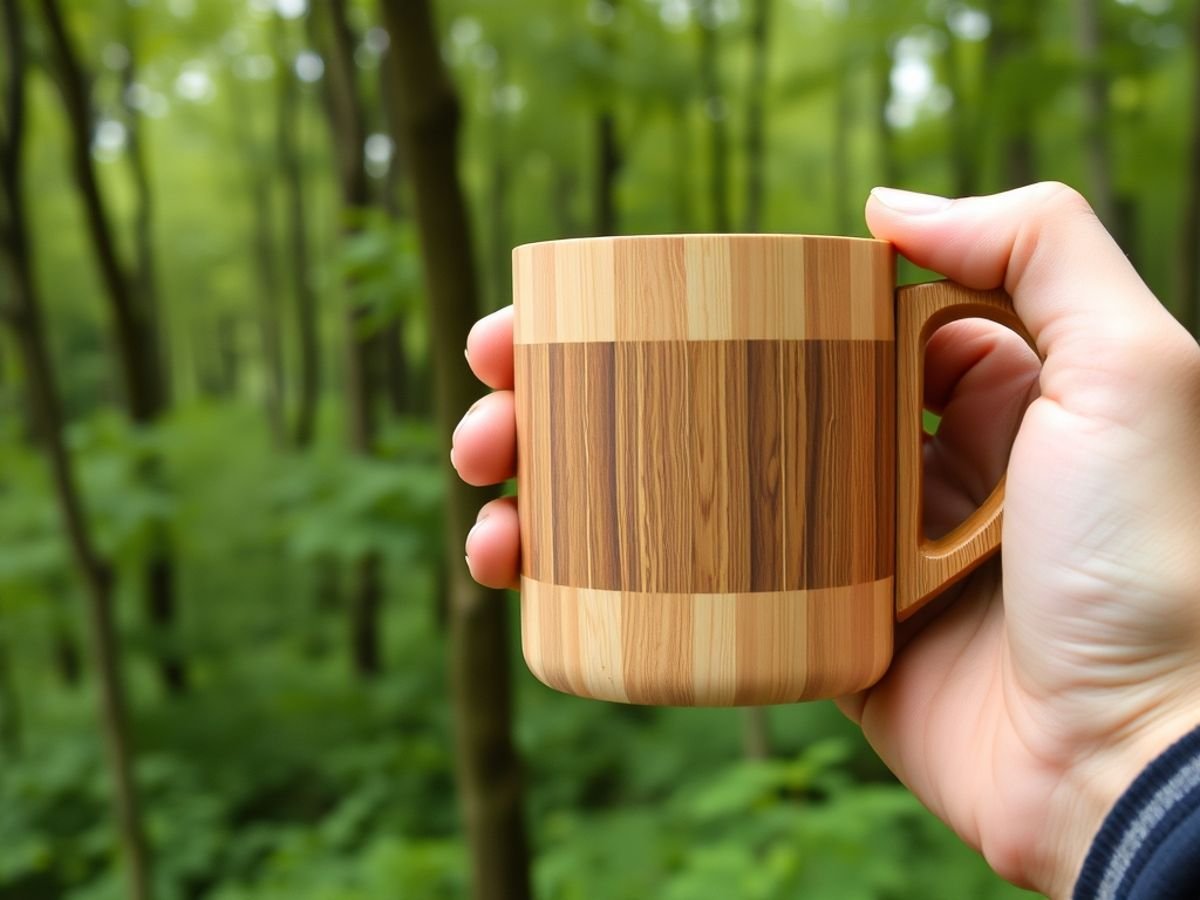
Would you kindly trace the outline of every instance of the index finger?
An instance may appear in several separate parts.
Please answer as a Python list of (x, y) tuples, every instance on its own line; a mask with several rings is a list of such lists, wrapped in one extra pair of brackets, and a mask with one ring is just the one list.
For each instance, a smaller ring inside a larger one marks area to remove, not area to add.
[(480, 380), (493, 389), (512, 389), (514, 376), (513, 327), (513, 306), (509, 305), (477, 321), (470, 331), (467, 341), (467, 360), (473, 372)]

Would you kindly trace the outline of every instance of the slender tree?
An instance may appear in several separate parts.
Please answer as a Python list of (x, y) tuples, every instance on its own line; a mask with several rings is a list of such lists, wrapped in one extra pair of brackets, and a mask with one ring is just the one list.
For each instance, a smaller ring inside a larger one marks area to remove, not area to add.
[(1200, 336), (1200, 7), (1193, 13), (1192, 32), (1192, 83), (1190, 135), (1185, 177), (1186, 193), (1179, 233), (1178, 260), (1178, 315), (1194, 335)]
[[(689, 166), (679, 165), (673, 167), (671, 190), (671, 199), (676, 229), (681, 232), (693, 231), (696, 218), (694, 191)], [(683, 160), (692, 158), (694, 144), (691, 121), (685, 105), (677, 102), (669, 110), (673, 151), (676, 159)]]
[[(129, 3), (121, 6), (121, 31), (126, 50), (125, 63), (121, 70), (121, 104), (126, 132), (125, 150), (134, 187), (134, 235), (135, 255), (131, 278), (146, 321), (146, 329), (156, 336), (160, 333), (158, 320), (161, 316), (153, 241), (154, 198), (150, 183), (142, 131), (142, 116), (134, 103), (135, 91), (138, 84), (137, 62), (140, 51), (140, 28), (135, 7)], [(158, 340), (145, 351), (156, 355), (155, 365), (161, 378), (166, 372)], [(161, 404), (166, 405), (169, 386), (165, 381), (160, 384)]]
[(249, 207), (250, 226), (245, 245), (257, 288), (253, 293), (259, 343), (265, 375), (263, 403), (267, 423), (274, 447), (287, 447), (288, 439), (285, 411), (285, 383), (280, 304), (282, 285), (274, 208), (274, 175), (277, 169), (271, 149), (264, 147), (256, 132), (245, 99), (245, 87), (230, 76), (225, 93), (231, 107), (232, 142), (237, 148), (242, 161), (243, 187), (242, 195)]
[(488, 126), (490, 131), (489, 152), (488, 207), (489, 289), (486, 293), (491, 299), (491, 306), (500, 307), (510, 295), (512, 279), (511, 260), (511, 214), (510, 191), (512, 176), (511, 151), (509, 147), (512, 132), (508, 127), (505, 91), (507, 75), (505, 55), (502, 49), (498, 52), (489, 107)]
[[(68, 32), (58, 0), (44, 0), (42, 8), (50, 43), (51, 70), (63, 101), (70, 136), (72, 168), (84, 208), (89, 239), (96, 257), (110, 311), (125, 403), (130, 419), (139, 427), (151, 427), (166, 413), (170, 399), (168, 375), (161, 346), (151, 233), (153, 206), (137, 113), (129, 101), (135, 80), (136, 28), (133, 11), (127, 9), (123, 24), (128, 44), (125, 70), (123, 74), (128, 155), (135, 189), (134, 263), (130, 266), (122, 259), (113, 220), (102, 193), (90, 147), (97, 119), (90, 97), (90, 78)], [(177, 695), (187, 689), (187, 670), (178, 644), (174, 557), (169, 530), (165, 522), (151, 522), (142, 574), (142, 592), (148, 618), (159, 636), (158, 665), (162, 682), (169, 692)], [(139, 459), (138, 474), (142, 482), (162, 491), (165, 487), (162, 460), (154, 453)]]
[[(372, 194), (362, 155), (367, 136), (367, 117), (358, 84), (353, 54), (358, 41), (348, 20), (345, 0), (331, 0), (323, 6), (324, 17), (309, 19), (316, 45), (324, 47), (328, 62), (325, 96), (343, 205), (343, 234), (346, 238), (359, 233), (362, 213), (372, 204)], [(348, 435), (351, 451), (366, 458), (374, 455), (378, 428), (376, 405), (380, 355), (378, 330), (368, 328), (371, 309), (360, 303), (351, 303), (347, 310), (346, 378)], [(382, 665), (379, 620), (383, 597), (383, 562), (378, 550), (365, 552), (354, 564), (354, 582), (349, 607), (352, 662), (357, 673), (365, 678), (380, 673)], [(355, 286), (351, 280), (346, 286), (351, 292)]]
[(988, 10), (992, 24), (985, 50), (985, 65), (988, 73), (999, 73), (1003, 76), (991, 79), (988, 100), (989, 114), (1000, 130), (999, 151), (1001, 187), (1014, 188), (1036, 181), (1036, 155), (1033, 125), (1025, 91), (1014, 90), (1014, 73), (1030, 62), (1037, 32), (1038, 14), (1038, 0), (989, 0)]
[[(874, 123), (876, 136), (878, 181), (885, 185), (898, 184), (898, 178), (895, 130), (888, 115), (891, 93), (892, 56), (890, 48), (891, 37), (885, 29), (875, 37), (875, 46), (871, 55), (871, 71), (875, 95)], [(872, 0), (877, 6), (879, 0)]]
[(0, 245), (9, 299), (2, 316), (13, 335), (20, 354), (39, 439), (50, 467), (55, 495), (71, 555), (86, 591), (87, 630), (97, 677), (99, 713), (113, 784), (113, 799), (131, 900), (148, 900), (151, 895), (150, 862), (143, 831), (137, 790), (132, 774), (133, 765), (124, 687), (119, 668), (119, 644), (113, 617), (113, 567), (97, 550), (64, 438), (64, 418), (47, 343), (33, 261), (28, 214), (23, 191), (23, 153), (26, 134), (25, 100), (27, 67), (20, 0), (3, 0), (3, 38), (7, 77), (3, 134), (0, 138), (0, 185), (3, 203), (3, 230)]
[[(844, 33), (841, 59), (838, 76), (835, 80), (834, 97), (833, 143), (830, 164), (834, 227), (837, 233), (848, 234), (852, 228), (852, 206), (857, 207), (858, 201), (850, 198), (850, 138), (854, 115), (852, 90), (854, 62), (848, 35)], [(841, 21), (840, 25), (845, 33), (847, 24)], [(890, 150), (885, 150), (884, 157), (890, 156)]]
[(21, 755), (23, 741), (20, 703), (13, 676), (11, 657), (11, 645), (4, 629), (0, 627), (0, 752), (10, 758), (15, 758)]
[(772, 0), (753, 0), (750, 29), (751, 59), (747, 91), (745, 144), (744, 149), (746, 180), (744, 230), (751, 234), (761, 229), (765, 179), (765, 103), (768, 78), (768, 45)]
[[(617, 182), (623, 163), (623, 156), (618, 135), (616, 109), (617, 90), (610, 77), (604, 86), (602, 98), (595, 114), (593, 129), (594, 133), (593, 232), (597, 235), (610, 235), (619, 233), (619, 219), (616, 197)], [(596, 5), (600, 12), (601, 44), (608, 58), (608, 69), (612, 72), (616, 54), (616, 24), (619, 11), (618, 0), (597, 0)]]
[(292, 434), (295, 445), (301, 449), (309, 446), (315, 436), (321, 362), (317, 315), (318, 309), (309, 256), (308, 233), (308, 207), (300, 148), (300, 89), (284, 18), (277, 12), (274, 23), (274, 49), (277, 73), (277, 103), (276, 134), (277, 156), (285, 194), (292, 282), (298, 335), (298, 377), (296, 411)]
[(1104, 57), (1103, 28), (1098, 0), (1074, 0), (1077, 54), (1083, 67), (1084, 153), (1087, 166), (1089, 200), (1097, 215), (1114, 234), (1118, 232), (1117, 205), (1114, 186), (1110, 132), (1109, 76)]
[(943, 32), (947, 45), (946, 86), (950, 95), (949, 117), (954, 196), (962, 197), (975, 195), (978, 191), (978, 156), (975, 143), (975, 120), (977, 111), (968, 94), (966, 65), (962, 42), (950, 27), (948, 20), (943, 22)]
[(558, 159), (552, 159), (550, 163), (552, 174), (550, 178), (551, 186), (551, 218), (556, 234), (562, 237), (574, 237), (586, 232), (578, 223), (573, 203), (573, 199), (578, 189), (578, 175), (568, 164)]
[[(447, 471), (445, 547), (458, 792), (470, 850), (474, 897), (519, 900), (530, 897), (529, 854), (523, 816), (520, 765), (511, 737), (512, 711), (507, 611), (504, 594), (476, 585), (461, 562), (461, 545), (481, 503), (495, 493), (471, 488)], [(458, 171), (459, 102), (441, 57), (429, 0), (382, 0), (383, 14), (397, 54), (399, 142), (408, 164), (426, 286), (437, 420), (447, 458), (455, 421), (477, 394), (477, 385), (460, 358), (467, 334), (480, 309), (466, 202)]]
[(83, 677), (83, 664), (80, 650), (73, 631), (66, 620), (65, 613), (56, 612), (54, 625), (52, 627), (52, 653), (55, 670), (63, 686), (74, 689), (81, 684)]
[(727, 108), (721, 85), (720, 70), (719, 22), (714, 0), (696, 0), (696, 16), (699, 34), (699, 84), (704, 113), (708, 123), (709, 137), (709, 192), (713, 231), (720, 233), (729, 232), (731, 225), (729, 190), (729, 144)]
[[(162, 416), (170, 401), (169, 370), (163, 348), (162, 305), (159, 299), (155, 252), (153, 242), (154, 197), (147, 168), (141, 115), (132, 102), (137, 81), (137, 63), (140, 47), (137, 13), (132, 4), (122, 6), (122, 29), (127, 50), (126, 63), (122, 71), (122, 101), (126, 130), (126, 153), (134, 186), (134, 242), (135, 252), (132, 279), (145, 319), (144, 338), (150, 342), (145, 351), (149, 360), (148, 369), (159, 381), (156, 410), (137, 422), (150, 424)], [(143, 573), (143, 588), (148, 616), (158, 634), (158, 662), (161, 681), (172, 694), (180, 694), (188, 689), (188, 675), (185, 659), (178, 642), (178, 611), (174, 555), (169, 531), (164, 523), (156, 522), (149, 532), (149, 549)], [(162, 490), (166, 488), (161, 458), (156, 453), (140, 460), (140, 476), (144, 482)]]
[[(386, 323), (380, 337), (383, 372), (383, 389), (392, 415), (399, 416), (431, 412), (422, 406), (423, 394), (416, 389), (419, 378), (407, 349), (406, 340), (407, 314), (401, 309)], [(405, 165), (403, 153), (393, 140), (392, 152), (383, 186), (383, 207), (395, 224), (407, 221), (410, 212), (404, 195)], [(379, 69), (379, 108), (383, 133), (392, 135), (396, 132), (392, 120), (395, 101), (393, 94), (395, 81), (394, 54), (389, 48), (383, 55)]]

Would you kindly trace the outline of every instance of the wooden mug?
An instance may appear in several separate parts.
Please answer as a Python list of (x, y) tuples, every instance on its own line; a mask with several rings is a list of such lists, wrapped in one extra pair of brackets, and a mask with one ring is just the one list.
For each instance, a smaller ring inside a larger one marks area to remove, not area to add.
[(922, 355), (931, 332), (952, 319), (981, 316), (1008, 325), (1029, 340), (1005, 293), (973, 291), (947, 281), (896, 289), (893, 246), (875, 240), (792, 235), (679, 235), (562, 240), (521, 246), (514, 251), (515, 365), (523, 650), (530, 671), (552, 688), (581, 696), (658, 705), (754, 705), (838, 696), (868, 687), (881, 677), (892, 659), (894, 625), (995, 553), (1000, 543), (1003, 481), (976, 513), (945, 537), (929, 541), (921, 529)]

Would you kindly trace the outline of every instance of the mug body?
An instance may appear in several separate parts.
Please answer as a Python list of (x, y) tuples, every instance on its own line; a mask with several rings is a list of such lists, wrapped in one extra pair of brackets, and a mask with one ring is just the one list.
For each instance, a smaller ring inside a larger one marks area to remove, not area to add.
[(551, 687), (580, 696), (659, 705), (749, 705), (838, 696), (872, 685), (889, 665), (892, 650), (895, 531), (895, 410), (894, 253), (884, 241), (792, 235), (679, 235), (577, 239), (526, 245), (514, 250), (515, 392), (518, 438), (518, 502), (522, 541), (521, 611), (524, 656), (532, 673)]

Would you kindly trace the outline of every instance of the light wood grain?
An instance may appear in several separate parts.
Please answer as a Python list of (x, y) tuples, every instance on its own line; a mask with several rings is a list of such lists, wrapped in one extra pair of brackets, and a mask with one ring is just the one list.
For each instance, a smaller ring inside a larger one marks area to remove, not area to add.
[(568, 587), (523, 578), (521, 604), (526, 663), (537, 677), (551, 687), (576, 695), (614, 701), (661, 705), (717, 706), (773, 704), (840, 696), (870, 686), (887, 667), (892, 652), (892, 578), (851, 586), (803, 591), (709, 594), (639, 593)]
[(677, 235), (673, 236), (590, 238), (524, 245), (513, 250), (514, 285), (517, 302), (514, 338), (518, 344), (594, 341), (707, 340), (893, 340), (894, 253), (885, 242), (830, 237), (791, 235)]
[(922, 428), (924, 348), (935, 331), (950, 321), (966, 318), (986, 318), (1007, 326), (1023, 337), (1036, 354), (1036, 345), (1015, 312), (1010, 297), (1002, 291), (975, 291), (951, 282), (941, 281), (899, 289), (897, 298), (898, 318), (898, 387), (899, 407), (897, 561), (897, 616), (904, 621), (942, 590), (969, 574), (1000, 549), (1004, 487), (1003, 478), (979, 509), (943, 538), (932, 540), (925, 538), (921, 518), (922, 478)]

